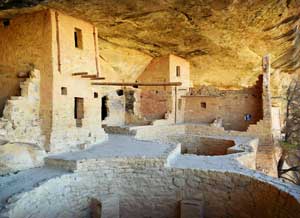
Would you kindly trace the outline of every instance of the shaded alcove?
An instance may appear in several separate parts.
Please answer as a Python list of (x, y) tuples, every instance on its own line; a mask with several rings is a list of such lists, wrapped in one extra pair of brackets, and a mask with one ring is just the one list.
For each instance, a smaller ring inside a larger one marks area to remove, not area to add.
[(106, 119), (107, 118), (109, 113), (108, 104), (107, 105), (108, 101), (108, 97), (107, 96), (103, 96), (101, 102), (101, 119), (102, 121)]

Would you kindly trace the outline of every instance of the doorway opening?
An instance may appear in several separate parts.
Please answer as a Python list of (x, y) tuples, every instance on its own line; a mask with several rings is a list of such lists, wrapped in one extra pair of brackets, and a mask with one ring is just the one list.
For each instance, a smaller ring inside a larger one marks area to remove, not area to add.
[(130, 90), (127, 93), (126, 91), (125, 100), (125, 108), (126, 112), (130, 114), (134, 114), (134, 106), (135, 100), (134, 93), (135, 95), (134, 91)]
[(102, 98), (101, 113), (101, 119), (102, 121), (106, 119), (108, 116), (109, 111), (108, 108), (108, 104), (107, 106), (108, 102), (108, 98), (107, 96), (103, 96)]
[(82, 119), (84, 119), (84, 100), (83, 98), (75, 97), (74, 108), (74, 117), (76, 120), (76, 127), (82, 127)]

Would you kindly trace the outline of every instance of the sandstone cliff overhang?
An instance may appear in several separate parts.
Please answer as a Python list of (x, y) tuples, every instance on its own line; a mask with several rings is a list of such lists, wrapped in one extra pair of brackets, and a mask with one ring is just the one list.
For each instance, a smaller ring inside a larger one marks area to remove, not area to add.
[[(294, 0), (282, 1), (265, 1), (261, 0), (251, 1), (235, 1), (231, 0), (225, 1), (162, 1), (158, 0), (144, 1), (118, 1), (114, 0), (110, 1), (82, 0), (74, 1), (58, 0), (27, 0), (21, 1), (7, 0), (0, 3), (0, 18), (8, 18), (17, 14), (46, 7), (51, 7), (76, 17), (86, 19), (96, 24), (98, 28), (101, 48), (101, 42), (116, 46), (121, 49), (130, 49), (142, 53), (138, 55), (134, 53), (132, 59), (143, 55), (154, 57), (171, 53), (186, 58), (191, 62), (192, 78), (200, 84), (212, 84), (222, 87), (237, 87), (253, 85), (260, 71), (261, 57), (267, 53), (271, 53), (271, 57), (275, 61), (291, 44), (281, 44), (273, 38), (289, 31), (291, 27), (290, 23), (286, 23), (270, 31), (263, 31), (291, 16), (297, 15), (297, 10), (300, 5), (299, 1)], [(103, 59), (114, 67), (114, 60), (108, 60), (104, 53)]]

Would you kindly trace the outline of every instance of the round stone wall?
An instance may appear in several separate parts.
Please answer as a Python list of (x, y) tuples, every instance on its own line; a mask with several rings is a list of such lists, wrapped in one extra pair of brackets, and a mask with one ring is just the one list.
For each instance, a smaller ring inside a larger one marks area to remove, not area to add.
[(22, 218), (27, 217), (90, 217), (90, 204), (92, 198), (98, 199), (102, 204), (102, 217), (136, 217), (175, 218), (180, 217), (179, 207), (182, 200), (193, 200), (201, 202), (203, 206), (204, 216), (208, 218), (226, 217), (245, 218), (264, 218), (285, 217), (296, 218), (300, 215), (300, 202), (294, 196), (299, 195), (292, 186), (282, 183), (278, 180), (254, 172), (253, 176), (260, 176), (259, 180), (249, 175), (242, 175), (237, 173), (182, 169), (176, 169), (166, 168), (156, 161), (135, 160), (117, 161), (93, 161), (87, 162), (84, 168), (77, 172), (52, 179), (28, 192), (22, 193), (11, 198), (5, 208), (1, 212), (2, 217)]

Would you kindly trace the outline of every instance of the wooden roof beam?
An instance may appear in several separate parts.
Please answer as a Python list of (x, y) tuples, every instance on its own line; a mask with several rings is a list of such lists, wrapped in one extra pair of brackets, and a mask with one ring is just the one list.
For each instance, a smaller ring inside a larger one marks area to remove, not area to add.
[(97, 77), (95, 78), (91, 78), (91, 80), (105, 80), (105, 77)]
[(88, 75), (88, 72), (75, 72), (77, 73), (72, 73), (72, 76), (77, 76)]
[(136, 82), (131, 83), (121, 82), (93, 82), (92, 85), (109, 86), (180, 86), (183, 84), (180, 82), (172, 82), (154, 83)]
[(81, 75), (82, 78), (97, 78), (97, 75), (93, 74), (95, 75)]

